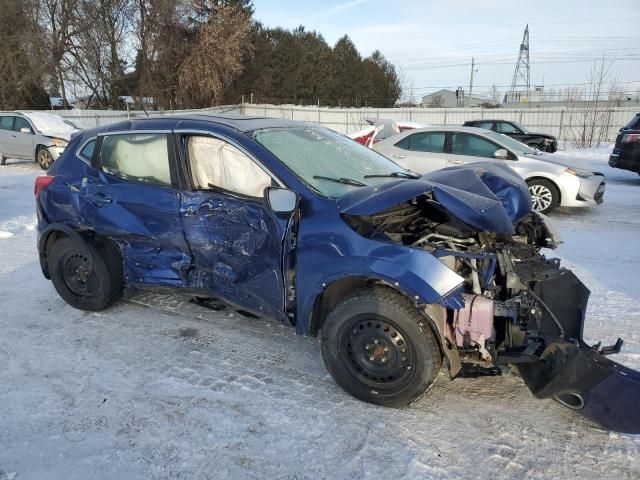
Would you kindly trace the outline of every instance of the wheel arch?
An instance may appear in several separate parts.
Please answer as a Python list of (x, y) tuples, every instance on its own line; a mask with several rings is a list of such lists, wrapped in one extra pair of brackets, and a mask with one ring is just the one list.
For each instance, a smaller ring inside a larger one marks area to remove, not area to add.
[[(38, 245), (38, 249), (41, 269), (46, 279), (50, 279), (47, 256), (52, 246), (59, 240), (63, 238), (71, 238), (75, 240), (80, 244), (85, 246), (88, 240), (97, 241), (101, 248), (109, 248), (119, 255), (121, 261), (122, 259), (122, 254), (116, 242), (108, 238), (100, 236), (91, 230), (86, 230), (78, 231), (67, 225), (58, 223), (52, 223), (41, 233)], [(86, 248), (86, 253), (93, 261), (93, 254), (90, 248)]]

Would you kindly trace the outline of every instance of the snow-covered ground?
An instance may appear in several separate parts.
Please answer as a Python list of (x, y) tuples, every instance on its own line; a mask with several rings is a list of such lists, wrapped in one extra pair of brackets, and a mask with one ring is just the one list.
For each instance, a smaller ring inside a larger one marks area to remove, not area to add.
[[(291, 329), (276, 322), (250, 319), (228, 311), (217, 312), (197, 307), (181, 296), (158, 293), (140, 294), (102, 313), (82, 313), (67, 306), (40, 273), (36, 255), (33, 204), (33, 179), (41, 172), (31, 163), (12, 163), (0, 169), (0, 479), (72, 479), (107, 478), (136, 479), (267, 478), (271, 479), (434, 478), (640, 478), (640, 438), (606, 432), (554, 402), (534, 399), (517, 375), (450, 381), (442, 374), (426, 396), (406, 410), (392, 410), (355, 401), (336, 386), (322, 365), (317, 340), (295, 336)], [(612, 343), (619, 335), (625, 339), (624, 353), (615, 360), (640, 369), (640, 248), (640, 176), (607, 167), (608, 147), (584, 152), (567, 151), (556, 154), (573, 158), (577, 164), (605, 172), (608, 178), (604, 204), (593, 209), (556, 211), (552, 216), (566, 241), (556, 253), (582, 278), (592, 291), (586, 330), (587, 338)]]

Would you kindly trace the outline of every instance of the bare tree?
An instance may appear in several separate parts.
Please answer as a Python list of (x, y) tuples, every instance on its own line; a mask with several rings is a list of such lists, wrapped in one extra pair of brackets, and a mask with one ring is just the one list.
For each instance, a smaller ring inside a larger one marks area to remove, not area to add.
[(500, 104), (502, 95), (499, 91), (496, 85), (492, 83), (489, 94), (490, 97), (494, 102)]
[(569, 109), (569, 133), (571, 142), (578, 147), (585, 148), (597, 146), (608, 137), (609, 130), (611, 126), (612, 108), (608, 99), (617, 89), (615, 82), (611, 75), (612, 62), (606, 60), (604, 55), (599, 59), (595, 60), (592, 66), (584, 92), (584, 99), (577, 108)]
[(198, 30), (196, 40), (184, 62), (180, 65), (178, 73), (178, 82), (182, 101), (188, 105), (214, 105), (222, 98), (225, 87), (243, 70), (242, 58), (250, 46), (248, 42), (250, 34), (250, 19), (241, 9), (231, 6), (222, 6), (215, 9), (208, 17), (206, 21)]

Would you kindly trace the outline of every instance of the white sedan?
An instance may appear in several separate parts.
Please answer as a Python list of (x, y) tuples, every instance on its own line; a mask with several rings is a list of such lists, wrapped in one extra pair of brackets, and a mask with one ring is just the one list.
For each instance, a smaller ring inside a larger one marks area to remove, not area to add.
[(484, 129), (469, 127), (450, 126), (452, 127), (433, 127), (411, 130), (385, 139), (373, 145), (373, 148), (406, 168), (422, 174), (447, 167), (486, 160), (505, 163), (515, 170), (527, 182), (532, 198), (533, 209), (546, 214), (558, 206), (569, 207), (590, 206), (602, 203), (605, 186), (605, 176), (601, 173), (577, 168), (559, 161), (552, 155), (543, 153), (504, 135)]

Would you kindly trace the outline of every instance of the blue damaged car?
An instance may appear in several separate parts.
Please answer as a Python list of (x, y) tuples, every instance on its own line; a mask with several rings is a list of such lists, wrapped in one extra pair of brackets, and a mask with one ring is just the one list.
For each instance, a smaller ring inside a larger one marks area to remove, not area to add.
[(532, 212), (526, 184), (508, 167), (482, 163), (441, 170), (421, 177), (332, 130), (287, 120), (229, 116), (194, 115), (134, 120), (78, 133), (47, 173), (36, 180), (35, 188), (38, 222), (38, 249), (42, 270), (63, 299), (73, 307), (93, 311), (103, 310), (120, 298), (125, 288), (172, 287), (201, 299), (216, 299), (240, 310), (290, 323), (298, 334), (320, 336), (322, 357), (334, 380), (350, 394), (365, 401), (388, 406), (404, 406), (417, 399), (434, 381), (444, 361), (451, 378), (501, 374), (500, 365), (514, 364), (533, 393), (540, 398), (552, 398), (613, 430), (640, 433), (640, 374), (605, 357), (620, 350), (622, 340), (609, 347), (586, 345), (582, 334), (589, 291), (572, 272), (540, 253), (542, 248), (554, 248), (557, 239), (542, 215)]

